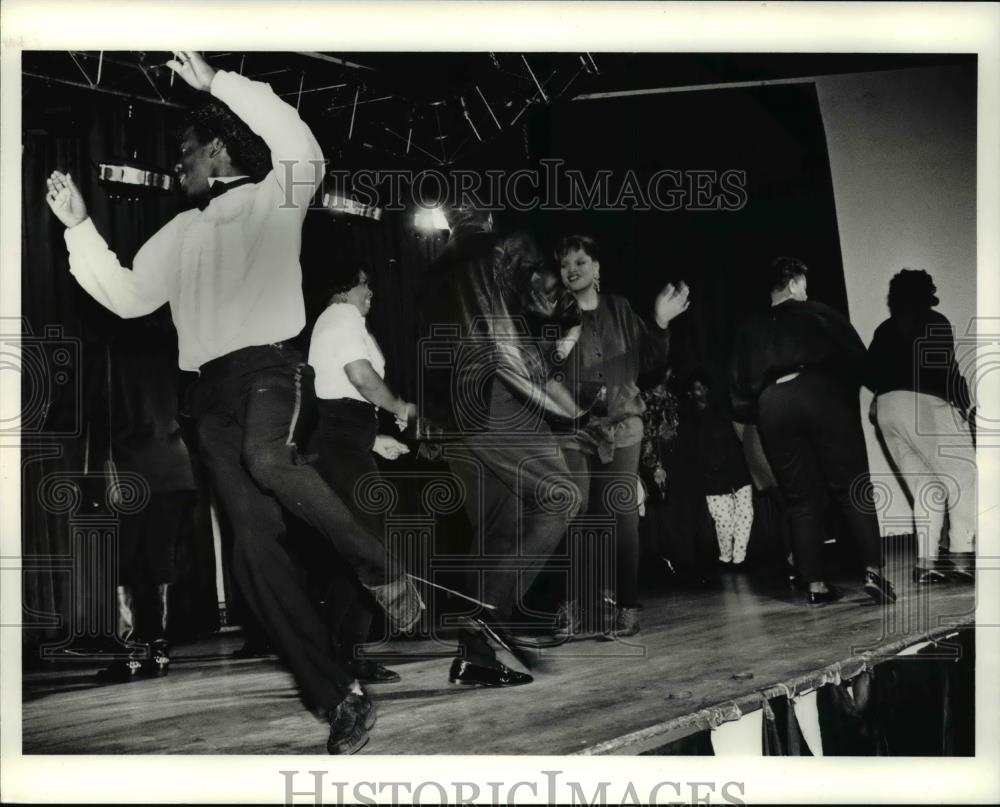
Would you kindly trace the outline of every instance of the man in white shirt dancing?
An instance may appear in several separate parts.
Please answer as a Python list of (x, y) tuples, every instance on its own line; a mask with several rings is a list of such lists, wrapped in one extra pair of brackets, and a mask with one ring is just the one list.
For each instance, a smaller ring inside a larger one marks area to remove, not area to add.
[(279, 541), (285, 529), (282, 506), (320, 531), (353, 567), (397, 625), (406, 628), (419, 618), (420, 598), (395, 558), (387, 555), (382, 540), (359, 525), (313, 467), (300, 463), (293, 437), (300, 408), (303, 373), (311, 371), (287, 341), (297, 335), (305, 324), (299, 257), (302, 221), (324, 173), (321, 148), (294, 108), (281, 101), (267, 85), (227, 71), (215, 71), (198, 53), (179, 50), (167, 65), (192, 87), (216, 99), (198, 113), (183, 137), (177, 171), (184, 194), (205, 204), (176, 215), (139, 250), (131, 271), (121, 266), (88, 216), (84, 200), (69, 175), (55, 171), (48, 180), (48, 205), (65, 226), (71, 273), (89, 294), (120, 317), (142, 317), (168, 302), (178, 334), (180, 368), (200, 373), (189, 394), (188, 407), (197, 420), (200, 448), (234, 533), (233, 569), (255, 618), (291, 667), (310, 706), (330, 715), (329, 753), (352, 753), (364, 746), (375, 717), (374, 708), (333, 647), (323, 623), (300, 584), (295, 567)]

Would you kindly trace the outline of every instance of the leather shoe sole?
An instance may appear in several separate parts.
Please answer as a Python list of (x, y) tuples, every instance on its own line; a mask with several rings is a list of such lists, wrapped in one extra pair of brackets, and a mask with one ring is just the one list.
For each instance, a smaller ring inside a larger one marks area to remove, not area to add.
[(327, 742), (327, 752), (331, 755), (348, 755), (353, 754), (359, 751), (368, 743), (370, 738), (367, 732), (359, 721), (348, 735), (341, 737), (335, 737), (332, 732)]

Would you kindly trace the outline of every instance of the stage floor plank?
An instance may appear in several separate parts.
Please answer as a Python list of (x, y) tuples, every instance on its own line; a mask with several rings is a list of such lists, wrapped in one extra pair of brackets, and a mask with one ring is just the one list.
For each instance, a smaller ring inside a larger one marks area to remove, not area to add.
[[(392, 664), (404, 676), (401, 683), (370, 687), (380, 715), (364, 754), (522, 754), (559, 755), (610, 750), (633, 754), (628, 735), (796, 677), (940, 626), (971, 622), (976, 604), (971, 584), (916, 588), (900, 568), (893, 577), (901, 597), (893, 608), (877, 609), (856, 584), (846, 584), (843, 601), (814, 609), (802, 604), (801, 595), (766, 588), (742, 573), (727, 573), (716, 588), (645, 595), (641, 633), (628, 644), (592, 641), (569, 644), (549, 652), (532, 685), (503, 691), (457, 687), (447, 684), (448, 658)], [(170, 676), (114, 686), (95, 686), (92, 666), (53, 662), (51, 671), (27, 673), (23, 680), (23, 752), (27, 754), (323, 754), (327, 726), (303, 708), (290, 674), (274, 658), (235, 660), (229, 655), (241, 642), (239, 635), (223, 634), (175, 649)], [(406, 642), (397, 646), (407, 652), (434, 650), (430, 642)], [(751, 679), (733, 677), (751, 672)]]

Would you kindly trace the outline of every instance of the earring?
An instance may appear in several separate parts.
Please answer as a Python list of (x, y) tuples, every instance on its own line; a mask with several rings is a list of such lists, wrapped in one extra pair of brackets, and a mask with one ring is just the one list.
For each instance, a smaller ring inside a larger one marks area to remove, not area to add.
[(600, 278), (599, 273), (595, 273), (593, 284), (594, 291), (600, 293)]

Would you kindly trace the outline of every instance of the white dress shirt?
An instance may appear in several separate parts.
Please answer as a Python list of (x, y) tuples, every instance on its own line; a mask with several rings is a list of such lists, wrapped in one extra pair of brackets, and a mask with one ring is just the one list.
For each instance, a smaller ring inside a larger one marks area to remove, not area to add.
[(350, 381), (344, 369), (351, 362), (368, 359), (379, 378), (384, 377), (385, 365), (384, 357), (376, 341), (367, 328), (365, 319), (355, 305), (348, 303), (332, 303), (318, 318), (312, 334), (308, 360), (315, 372), (315, 389), (317, 397), (323, 399), (349, 398), (369, 402)]
[(302, 223), (312, 198), (323, 177), (322, 153), (316, 140), (294, 108), (277, 97), (269, 86), (227, 71), (217, 71), (209, 90), (268, 143), (274, 167), (261, 182), (242, 185), (212, 199), (205, 209), (180, 212), (144, 244), (135, 257), (132, 272), (121, 266), (90, 219), (65, 231), (72, 274), (89, 294), (120, 317), (143, 317), (168, 301), (178, 334), (180, 369), (196, 370), (204, 363), (245, 347), (275, 343), (295, 337), (306, 324), (299, 259)]

